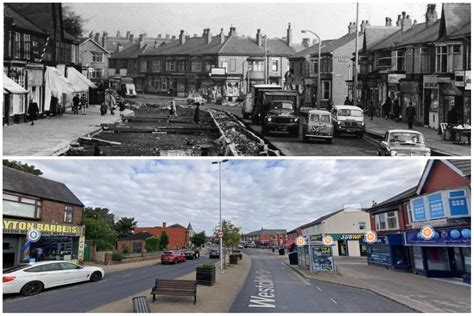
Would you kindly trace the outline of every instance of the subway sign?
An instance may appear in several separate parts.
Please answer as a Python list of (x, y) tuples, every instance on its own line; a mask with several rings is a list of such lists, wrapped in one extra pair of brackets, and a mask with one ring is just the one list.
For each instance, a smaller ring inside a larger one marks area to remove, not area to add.
[(34, 222), (21, 220), (11, 219), (3, 219), (3, 233), (18, 234), (27, 234), (28, 231), (32, 230), (36, 230), (40, 232), (44, 236), (81, 236), (82, 226), (72, 225), (56, 224), (41, 222)]

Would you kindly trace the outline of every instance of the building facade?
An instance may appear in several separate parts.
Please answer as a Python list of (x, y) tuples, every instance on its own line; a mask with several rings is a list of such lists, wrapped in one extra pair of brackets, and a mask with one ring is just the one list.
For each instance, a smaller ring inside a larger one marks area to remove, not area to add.
[[(5, 267), (36, 260), (67, 260), (82, 263), (84, 254), (85, 228), (82, 223), (83, 204), (64, 184), (10, 168), (4, 166), (3, 172), (3, 266)], [(40, 236), (39, 240), (33, 240), (28, 237), (33, 230)]]
[(166, 232), (169, 238), (169, 241), (167, 249), (180, 249), (186, 247), (188, 244), (189, 240), (188, 238), (189, 234), (186, 228), (178, 224), (172, 225), (168, 227), (164, 221), (162, 226), (148, 227), (136, 227), (134, 230), (134, 234), (144, 233), (145, 232), (157, 237), (161, 236), (162, 232)]
[(123, 253), (125, 248), (129, 248), (127, 249), (132, 253), (141, 253), (146, 250), (145, 245), (146, 239), (153, 236), (153, 235), (147, 232), (140, 232), (142, 233), (133, 234), (123, 238), (117, 241), (117, 251), (118, 251)]
[(109, 52), (97, 42), (90, 38), (86, 38), (79, 46), (79, 59), (82, 66), (82, 74), (86, 77), (93, 82), (97, 83), (108, 78), (108, 74)]
[(255, 231), (242, 235), (241, 240), (249, 244), (253, 244), (257, 247), (267, 248), (268, 247), (279, 247), (284, 245), (287, 241), (287, 233), (285, 229), (264, 229), (263, 227), (259, 230)]

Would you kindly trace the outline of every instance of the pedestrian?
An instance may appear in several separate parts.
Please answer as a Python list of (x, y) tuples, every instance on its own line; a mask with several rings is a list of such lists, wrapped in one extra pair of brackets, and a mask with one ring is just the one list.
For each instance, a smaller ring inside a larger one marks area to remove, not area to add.
[(370, 120), (373, 120), (373, 118), (375, 114), (376, 108), (375, 110), (374, 102), (372, 101), (370, 101), (370, 104), (368, 110), (368, 114), (370, 118)]
[(416, 110), (411, 101), (409, 104), (409, 105), (406, 110), (406, 115), (408, 124), (408, 128), (411, 129), (412, 129), (414, 121), (416, 114)]
[(195, 124), (200, 125), (201, 125), (200, 122), (200, 104), (198, 103), (197, 102), (194, 114), (194, 120)]
[(39, 247), (37, 247), (35, 252), (36, 252), (35, 256), (36, 262), (38, 262), (42, 261), (43, 255), (43, 249)]
[(349, 98), (347, 95), (346, 98), (344, 102), (344, 105), (351, 105), (352, 103), (349, 99)]
[(29, 119), (31, 120), (31, 125), (34, 125), (34, 121), (37, 120), (37, 115), (39, 112), (38, 104), (32, 99), (30, 99), (28, 110)]
[(382, 107), (383, 115), (384, 116), (387, 121), (392, 109), (392, 104), (391, 99), (392, 98), (388, 97)]
[(80, 99), (78, 94), (76, 94), (73, 99), (72, 102), (73, 100), (73, 112), (74, 114), (78, 114), (79, 107), (80, 103)]
[(111, 90), (106, 90), (105, 101), (105, 105), (107, 106), (111, 113), (111, 115), (114, 115), (115, 102), (115, 98), (111, 92), (109, 91)]
[(81, 98), (80, 100), (81, 110), (81, 114), (84, 115), (86, 114), (87, 100), (86, 95), (85, 97), (85, 92), (82, 92)]
[(401, 118), (401, 109), (400, 107), (398, 98), (394, 100), (393, 105), (393, 111), (394, 119), (397, 121), (395, 122), (399, 122)]
[(174, 98), (173, 97), (170, 103), (170, 107), (169, 105), (170, 110), (169, 117), (173, 116), (173, 114), (176, 118), (178, 115), (177, 116), (176, 102)]
[(327, 107), (327, 109), (330, 113), (333, 107), (334, 103), (332, 100), (332, 99), (333, 98), (329, 99)]
[(457, 113), (454, 107), (454, 106), (448, 111), (447, 118), (447, 122), (449, 127), (450, 127), (454, 126), (458, 124), (458, 120)]

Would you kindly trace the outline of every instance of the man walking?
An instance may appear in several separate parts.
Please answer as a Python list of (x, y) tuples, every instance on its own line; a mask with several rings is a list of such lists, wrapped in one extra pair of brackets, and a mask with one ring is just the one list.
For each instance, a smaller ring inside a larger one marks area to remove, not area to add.
[(197, 105), (196, 106), (194, 114), (194, 120), (195, 124), (200, 125), (200, 106), (199, 102), (195, 104)]
[(108, 107), (112, 115), (114, 115), (115, 99), (111, 92), (108, 90), (106, 90), (105, 101), (106, 106)]
[(413, 107), (412, 102), (410, 102), (409, 105), (406, 110), (406, 115), (408, 124), (408, 128), (411, 129), (412, 129), (414, 121), (416, 115), (416, 111), (414, 105)]
[(28, 110), (29, 119), (31, 120), (31, 125), (34, 125), (34, 121), (37, 120), (37, 114), (39, 113), (39, 109), (37, 103), (32, 99), (30, 99)]

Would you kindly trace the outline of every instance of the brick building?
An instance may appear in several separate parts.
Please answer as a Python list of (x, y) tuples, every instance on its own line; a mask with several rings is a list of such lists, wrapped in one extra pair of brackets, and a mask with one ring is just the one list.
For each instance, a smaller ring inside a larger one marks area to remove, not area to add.
[(286, 243), (287, 239), (287, 233), (285, 229), (264, 229), (263, 227), (259, 230), (255, 231), (242, 235), (241, 239), (245, 242), (253, 244), (258, 247), (277, 247)]
[(153, 236), (153, 235), (145, 231), (139, 233), (133, 234), (123, 238), (117, 241), (117, 251), (122, 252), (123, 252), (124, 248), (124, 247), (128, 246), (128, 248), (131, 252), (132, 253), (141, 253), (144, 249), (145, 251), (145, 243), (146, 239)]
[(108, 62), (109, 52), (102, 46), (91, 38), (86, 38), (88, 39), (83, 40), (79, 46), (79, 57), (82, 67), (82, 73), (89, 79), (94, 82), (98, 82), (108, 78)]
[[(83, 261), (85, 230), (82, 224), (83, 203), (69, 190), (65, 184), (3, 166), (3, 263), (4, 267), (15, 265), (29, 258), (38, 259), (37, 252), (38, 247), (42, 249), (41, 260), (71, 260), (77, 262)], [(38, 231), (41, 237), (35, 242), (28, 242), (27, 234), (32, 231)]]
[(136, 227), (134, 230), (134, 234), (142, 233), (145, 232), (149, 233), (154, 236), (160, 237), (163, 231), (165, 231), (169, 238), (169, 243), (167, 249), (179, 249), (185, 247), (188, 243), (188, 238), (189, 234), (187, 228), (178, 224), (167, 226), (165, 221), (162, 226), (148, 227)]

